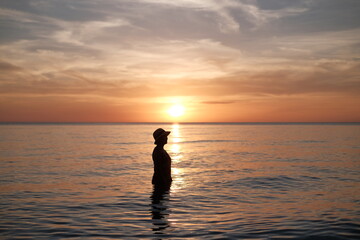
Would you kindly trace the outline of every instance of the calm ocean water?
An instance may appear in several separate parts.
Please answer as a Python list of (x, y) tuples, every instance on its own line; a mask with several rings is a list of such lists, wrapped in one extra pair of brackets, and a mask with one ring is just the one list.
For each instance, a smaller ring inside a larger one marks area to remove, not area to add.
[[(287, 124), (283, 125), (259, 124), (176, 124), (61, 124), (15, 125), (0, 125), (0, 239), (136, 239), (140, 238), (163, 239), (284, 239), (355, 239), (360, 237), (360, 124)], [(151, 181), (153, 171), (151, 155), (153, 147), (152, 133), (158, 126), (173, 131), (169, 137), (169, 144), (165, 146), (173, 161), (173, 183), (169, 192), (161, 193), (153, 192)]]

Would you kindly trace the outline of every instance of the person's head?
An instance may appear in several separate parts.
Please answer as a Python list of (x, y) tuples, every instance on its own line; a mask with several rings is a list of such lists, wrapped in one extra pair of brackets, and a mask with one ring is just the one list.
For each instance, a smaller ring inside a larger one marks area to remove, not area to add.
[(163, 145), (167, 144), (168, 135), (170, 134), (170, 131), (165, 131), (164, 129), (160, 128), (159, 128), (155, 130), (153, 134), (154, 140), (155, 140), (154, 144), (159, 145)]

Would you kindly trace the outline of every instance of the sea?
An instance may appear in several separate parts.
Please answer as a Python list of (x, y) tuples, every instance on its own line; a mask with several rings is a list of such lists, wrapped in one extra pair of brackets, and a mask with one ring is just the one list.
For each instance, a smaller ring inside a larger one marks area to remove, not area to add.
[[(8, 124), (0, 124), (0, 239), (360, 239), (360, 123), (205, 123), (191, 124), (150, 123), (44, 124)], [(172, 159), (172, 170), (173, 182), (170, 188), (162, 191), (153, 188), (151, 181), (153, 170), (152, 152), (154, 147), (153, 131), (160, 127), (171, 131), (166, 149)]]

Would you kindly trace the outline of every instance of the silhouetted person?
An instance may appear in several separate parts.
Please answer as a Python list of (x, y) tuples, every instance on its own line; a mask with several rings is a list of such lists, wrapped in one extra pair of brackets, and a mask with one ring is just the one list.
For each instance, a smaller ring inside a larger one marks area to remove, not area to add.
[(168, 136), (170, 133), (170, 131), (166, 131), (162, 128), (158, 128), (158, 129), (154, 131), (153, 136), (155, 140), (154, 144), (156, 144), (156, 146), (153, 151), (152, 155), (154, 166), (154, 172), (152, 180), (152, 184), (154, 184), (156, 188), (157, 187), (161, 186), (163, 187), (170, 186), (172, 181), (171, 172), (171, 159), (169, 155), (164, 148), (164, 145), (167, 144)]

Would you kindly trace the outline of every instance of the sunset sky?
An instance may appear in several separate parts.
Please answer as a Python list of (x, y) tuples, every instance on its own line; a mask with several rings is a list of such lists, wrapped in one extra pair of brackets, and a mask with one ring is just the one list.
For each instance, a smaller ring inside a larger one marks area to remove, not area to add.
[[(360, 0), (0, 0), (0, 121), (33, 122), (269, 122), (303, 122), (360, 121)], [(167, 112), (174, 104), (183, 107), (183, 116), (173, 116)]]

